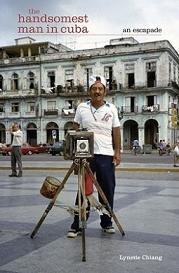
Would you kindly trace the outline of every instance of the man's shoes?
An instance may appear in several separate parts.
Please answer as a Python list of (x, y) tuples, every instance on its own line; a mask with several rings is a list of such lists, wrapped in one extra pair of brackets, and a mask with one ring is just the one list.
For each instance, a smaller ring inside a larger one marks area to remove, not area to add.
[(67, 236), (69, 238), (75, 238), (79, 235), (81, 235), (81, 230), (80, 229), (78, 230), (72, 229), (68, 231)]
[(113, 226), (108, 226), (110, 227), (103, 228), (103, 232), (107, 233), (108, 234), (115, 234), (115, 230)]
[(17, 176), (18, 177), (22, 177), (22, 173), (20, 171)]
[(9, 177), (17, 177), (17, 174), (10, 174)]
[(173, 166), (175, 167), (179, 167), (178, 165), (174, 164)]

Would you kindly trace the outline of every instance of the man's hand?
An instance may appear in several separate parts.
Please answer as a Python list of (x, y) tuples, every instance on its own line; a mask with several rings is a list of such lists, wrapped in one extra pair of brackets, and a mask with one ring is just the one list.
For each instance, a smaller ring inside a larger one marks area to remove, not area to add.
[(115, 152), (114, 156), (113, 157), (113, 162), (115, 166), (121, 165), (120, 164), (121, 160), (121, 156), (120, 152)]

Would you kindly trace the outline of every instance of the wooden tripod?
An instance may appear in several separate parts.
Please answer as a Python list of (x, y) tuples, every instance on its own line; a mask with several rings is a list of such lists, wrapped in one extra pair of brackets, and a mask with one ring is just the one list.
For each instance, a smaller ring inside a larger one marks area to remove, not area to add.
[(110, 215), (113, 219), (122, 235), (123, 236), (125, 235), (124, 231), (119, 221), (114, 212), (110, 206), (108, 201), (106, 197), (99, 184), (95, 178), (92, 172), (86, 159), (75, 159), (72, 164), (58, 188), (54, 197), (50, 202), (41, 217), (39, 221), (32, 232), (30, 237), (33, 239), (42, 224), (49, 212), (52, 208), (54, 205), (59, 194), (62, 190), (68, 179), (74, 170), (78, 169), (78, 202), (79, 222), (79, 226), (82, 231), (82, 261), (86, 261), (86, 242), (85, 238), (86, 220), (86, 215), (85, 194), (85, 173), (86, 171), (91, 178), (96, 188), (104, 203), (106, 208)]

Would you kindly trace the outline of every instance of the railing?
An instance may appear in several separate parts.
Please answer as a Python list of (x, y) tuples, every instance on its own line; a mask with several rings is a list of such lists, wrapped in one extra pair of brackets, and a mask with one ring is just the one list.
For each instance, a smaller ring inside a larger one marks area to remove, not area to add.
[(36, 117), (36, 112), (35, 111), (31, 112), (33, 111), (28, 111), (26, 112), (25, 112), (23, 116), (26, 117)]
[(62, 112), (62, 117), (74, 117), (75, 115), (75, 109), (74, 108), (72, 109), (64, 109), (63, 107)]
[(6, 117), (12, 117), (10, 118), (14, 117), (12, 118), (17, 118), (21, 117), (21, 113), (19, 112), (7, 112), (6, 115)]
[(122, 106), (121, 108), (121, 112), (125, 113), (123, 114), (128, 113), (137, 113), (138, 111), (138, 106), (132, 106), (134, 107), (128, 106)]
[(53, 115), (58, 116), (58, 109), (45, 109), (44, 112), (45, 117), (46, 116), (52, 115), (55, 116)]
[(24, 90), (4, 90), (0, 92), (0, 97), (13, 97), (20, 96), (18, 97), (23, 96), (27, 96), (31, 95), (29, 96), (37, 95), (37, 90), (35, 89), (28, 89)]
[(151, 106), (143, 105), (142, 108), (142, 112), (150, 113), (155, 112), (159, 112), (160, 109), (159, 104), (156, 104)]
[(37, 57), (39, 56), (31, 56), (27, 57), (27, 56), (25, 57), (10, 58), (6, 59), (0, 59), (0, 65), (3, 64), (1, 65), (8, 64), (15, 64), (19, 63), (28, 62), (37, 61), (38, 59)]

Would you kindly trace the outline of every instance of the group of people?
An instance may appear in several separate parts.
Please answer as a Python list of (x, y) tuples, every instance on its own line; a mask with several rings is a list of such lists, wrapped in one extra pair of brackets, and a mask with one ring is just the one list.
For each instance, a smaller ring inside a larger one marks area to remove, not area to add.
[(166, 143), (165, 140), (160, 140), (158, 147), (159, 151), (159, 155), (165, 154), (170, 155), (171, 151), (171, 147), (170, 143)]

